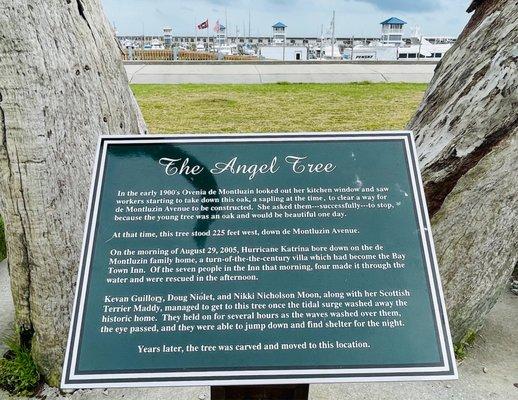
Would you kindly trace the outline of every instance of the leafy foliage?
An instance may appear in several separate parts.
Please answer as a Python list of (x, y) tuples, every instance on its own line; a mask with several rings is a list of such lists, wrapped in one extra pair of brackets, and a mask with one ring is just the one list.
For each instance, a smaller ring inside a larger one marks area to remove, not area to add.
[(20, 345), (15, 338), (8, 338), (3, 341), (9, 349), (4, 358), (0, 358), (0, 388), (6, 390), (13, 395), (29, 396), (33, 395), (39, 385), (41, 377), (33, 360), (30, 351), (27, 347)]
[(477, 336), (476, 332), (472, 330), (469, 330), (466, 334), (459, 342), (454, 345), (454, 350), (456, 357), (459, 361), (465, 358), (466, 357), (468, 348), (471, 347), (475, 340)]

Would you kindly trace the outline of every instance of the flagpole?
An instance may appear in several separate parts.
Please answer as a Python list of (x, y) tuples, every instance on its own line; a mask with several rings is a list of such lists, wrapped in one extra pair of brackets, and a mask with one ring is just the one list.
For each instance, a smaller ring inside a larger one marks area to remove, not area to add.
[(324, 33), (323, 28), (324, 30), (324, 26), (322, 23), (321, 28), (321, 33), (320, 50), (320, 58), (322, 61), (323, 57), (323, 49)]
[(331, 46), (332, 44), (331, 54), (331, 58), (334, 59), (334, 54), (335, 36), (335, 11), (333, 10), (332, 28), (332, 41)]

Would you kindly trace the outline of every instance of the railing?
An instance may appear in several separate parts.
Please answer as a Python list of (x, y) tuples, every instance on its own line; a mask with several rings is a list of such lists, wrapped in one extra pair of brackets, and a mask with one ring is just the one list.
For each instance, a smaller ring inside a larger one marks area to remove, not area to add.
[(224, 60), (233, 61), (241, 61), (252, 60), (256, 60), (260, 59), (256, 56), (244, 55), (226, 55), (224, 58)]
[[(199, 61), (218, 60), (218, 54), (213, 52), (184, 51), (184, 50), (175, 52), (174, 50), (124, 50), (122, 54), (122, 59), (126, 61), (171, 61), (175, 60), (188, 61)], [(256, 60), (259, 58), (255, 56), (239, 55), (225, 55), (222, 60), (237, 61)]]
[(403, 34), (403, 30), (401, 29), (383, 28), (382, 30), (382, 34), (397, 34), (401, 35)]

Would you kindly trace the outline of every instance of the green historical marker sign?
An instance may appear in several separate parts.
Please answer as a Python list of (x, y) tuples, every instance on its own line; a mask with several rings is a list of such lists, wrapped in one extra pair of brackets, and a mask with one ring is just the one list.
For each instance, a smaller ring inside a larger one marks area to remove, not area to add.
[(100, 139), (62, 386), (66, 388), (178, 385), (221, 385), (435, 379), (454, 379), (456, 371), (443, 297), (412, 135), (408, 132), (379, 132), (369, 133), (108, 137)]

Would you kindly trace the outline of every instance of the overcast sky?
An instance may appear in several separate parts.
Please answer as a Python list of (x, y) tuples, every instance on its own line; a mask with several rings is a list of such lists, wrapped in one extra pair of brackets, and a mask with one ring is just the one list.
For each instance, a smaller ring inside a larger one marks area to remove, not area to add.
[(324, 25), (324, 31), (328, 29), (331, 19), (332, 11), (336, 9), (336, 36), (378, 36), (380, 31), (379, 22), (393, 15), (407, 21), (406, 32), (408, 35), (414, 26), (420, 26), (422, 35), (458, 36), (470, 16), (465, 12), (471, 0), (314, 0), (310, 1), (296, 0), (170, 0), (102, 0), (108, 17), (121, 35), (137, 35), (160, 35), (164, 26), (171, 26), (175, 35), (194, 35), (194, 26), (208, 18), (212, 28), (217, 19), (224, 25), (226, 8), (229, 32), (233, 36), (237, 27), (242, 35), (244, 25), (248, 33), (248, 12), (251, 11), (251, 34), (270, 36), (272, 25), (279, 20), (288, 26), (288, 36), (320, 36), (321, 26)]

